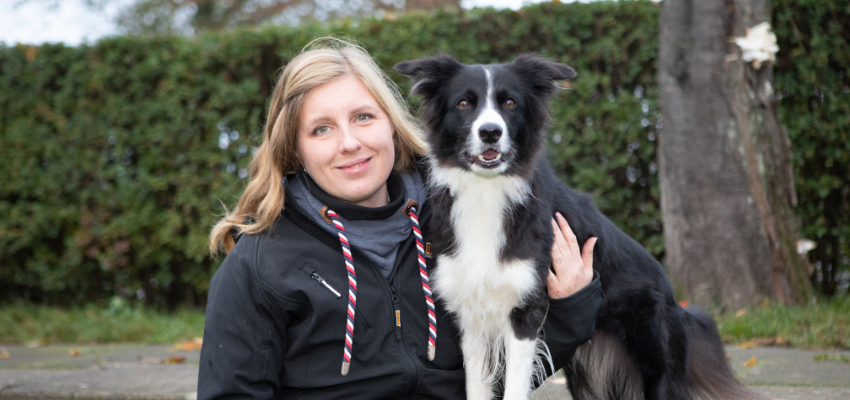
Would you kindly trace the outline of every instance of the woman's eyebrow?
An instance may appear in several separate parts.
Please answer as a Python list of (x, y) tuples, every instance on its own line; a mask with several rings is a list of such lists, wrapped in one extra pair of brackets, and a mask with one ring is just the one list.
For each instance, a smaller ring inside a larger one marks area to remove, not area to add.
[(364, 112), (369, 112), (376, 113), (377, 109), (376, 108), (369, 105), (363, 105), (352, 110), (351, 114), (354, 115)]
[(312, 118), (304, 125), (312, 127), (324, 122), (331, 122), (334, 120), (330, 117), (328, 116), (320, 116)]

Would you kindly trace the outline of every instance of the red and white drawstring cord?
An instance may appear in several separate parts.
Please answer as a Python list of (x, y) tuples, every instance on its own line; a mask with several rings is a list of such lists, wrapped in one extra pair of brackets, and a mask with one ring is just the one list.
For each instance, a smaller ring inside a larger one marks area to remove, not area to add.
[(428, 310), (429, 328), (428, 359), (432, 361), (435, 357), (436, 345), (436, 322), (435, 308), (432, 295), (427, 267), (425, 257), (425, 253), (421, 231), (419, 226), (417, 210), (415, 205), (411, 205), (408, 209), (408, 214), (412, 222), (412, 228), (415, 238), (418, 256), (418, 260), (421, 280)]
[(346, 329), (345, 336), (345, 343), (341, 373), (343, 376), (347, 375), (350, 368), (354, 329), (354, 323), (356, 308), (356, 293), (357, 289), (356, 278), (356, 274), (353, 263), (353, 259), (349, 243), (345, 234), (345, 230), (339, 216), (332, 210), (328, 210), (327, 213), (333, 224), (337, 229), (345, 261), (348, 277), (349, 288)]
[[(357, 288), (356, 277), (350, 245), (346, 236), (344, 227), (338, 214), (328, 208), (327, 215), (337, 230), (345, 260), (349, 284), (349, 291), (344, 351), (341, 372), (343, 376), (347, 375), (350, 369), (354, 330), (354, 324), (356, 309), (356, 296)], [(436, 322), (435, 309), (428, 276), (427, 267), (424, 255), (425, 254), (422, 235), (419, 226), (415, 202), (407, 210), (412, 223), (412, 228), (416, 241), (420, 273), (428, 311), (429, 326), (428, 359), (433, 360), (435, 356), (436, 344)]]

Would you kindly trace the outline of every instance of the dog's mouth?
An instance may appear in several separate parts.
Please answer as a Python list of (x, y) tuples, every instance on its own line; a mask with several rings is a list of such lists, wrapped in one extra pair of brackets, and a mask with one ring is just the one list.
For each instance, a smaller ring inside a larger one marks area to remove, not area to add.
[(473, 165), (477, 164), (483, 168), (490, 169), (497, 167), (505, 161), (506, 155), (491, 148), (487, 148), (484, 152), (476, 155), (468, 154), (468, 159), (469, 163)]

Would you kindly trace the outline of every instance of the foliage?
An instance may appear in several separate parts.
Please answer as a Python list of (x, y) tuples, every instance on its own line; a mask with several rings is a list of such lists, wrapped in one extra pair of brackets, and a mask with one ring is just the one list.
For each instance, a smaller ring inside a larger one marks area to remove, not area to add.
[(115, 297), (108, 307), (100, 307), (93, 305), (63, 309), (44, 306), (18, 304), (0, 307), (0, 343), (37, 344), (60, 343), (119, 343), (123, 342), (146, 343), (170, 343), (203, 336), (204, 314), (196, 310), (181, 309), (177, 312), (169, 314), (139, 307), (128, 306), (121, 298)]
[(768, 345), (789, 346), (797, 348), (827, 348), (850, 349), (850, 296), (831, 299), (822, 298), (810, 305), (798, 306), (785, 306), (777, 304), (765, 304), (727, 313), (715, 315), (719, 331), (724, 342), (744, 345)]
[(850, 264), (850, 26), (846, 23), (850, 17), (850, 3), (838, 1), (802, 0), (774, 0), (774, 23), (780, 48), (776, 68), (775, 83), (782, 96), (779, 115), (791, 138), (798, 203), (797, 212), (802, 220), (802, 236), (815, 241), (818, 247), (808, 254), (817, 268), (813, 282), (822, 293), (833, 296), (839, 289), (839, 280), (843, 273), (845, 285)]
[[(220, 262), (210, 258), (205, 247), (209, 229), (224, 205), (232, 206), (246, 183), (245, 167), (259, 141), (269, 98), (278, 70), (312, 38), (330, 34), (350, 37), (362, 43), (406, 93), (411, 88), (407, 79), (389, 69), (397, 62), (447, 52), (466, 62), (508, 62), (520, 53), (533, 51), (574, 67), (579, 74), (553, 102), (553, 123), (548, 135), (550, 157), (562, 179), (575, 188), (592, 193), (603, 212), (660, 259), (663, 255), (655, 149), (661, 126), (654, 75), (657, 52), (658, 3), (625, 1), (530, 5), (518, 11), (484, 9), (409, 15), (396, 19), (350, 21), (294, 27), (270, 26), (221, 34), (207, 33), (192, 37), (117, 37), (74, 48), (59, 45), (0, 47), (0, 156), (5, 162), (0, 165), (0, 302), (15, 299), (51, 304), (86, 304), (115, 296), (173, 309), (181, 304), (204, 304), (209, 280)], [(811, 129), (809, 125), (789, 123), (797, 165), (801, 209), (806, 233), (825, 216), (823, 202), (809, 189), (822, 171), (805, 169), (818, 159), (831, 159), (830, 171), (844, 171), (838, 182), (847, 182), (846, 146), (848, 101), (832, 88), (826, 106), (818, 108), (818, 120), (835, 130)], [(778, 90), (786, 92), (781, 111), (787, 124), (789, 112), (810, 103), (811, 84), (801, 81), (781, 50), (776, 76)], [(809, 55), (815, 79), (831, 79), (847, 63), (819, 64)], [(789, 49), (790, 25), (776, 23), (781, 49)], [(786, 5), (801, 11), (816, 10), (816, 6)], [(847, 42), (832, 38), (833, 46), (846, 46)], [(784, 0), (778, 0), (777, 15), (782, 13)]]

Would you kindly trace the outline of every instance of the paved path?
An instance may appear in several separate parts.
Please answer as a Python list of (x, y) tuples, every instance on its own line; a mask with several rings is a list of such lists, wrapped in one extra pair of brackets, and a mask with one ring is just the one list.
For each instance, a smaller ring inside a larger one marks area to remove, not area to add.
[[(0, 400), (71, 399), (110, 399), (193, 400), (196, 388), (199, 351), (177, 351), (169, 346), (116, 345), (27, 347), (7, 345), (0, 348), (0, 359), (6, 353), (9, 357), (0, 360)], [(837, 361), (813, 361), (816, 356), (827, 353), (850, 357), (850, 352), (811, 351), (769, 348), (742, 349), (727, 347), (730, 362), (741, 380), (759, 393), (772, 398), (788, 400), (850, 400), (850, 364)], [(565, 386), (566, 379), (560, 374), (553, 377), (531, 396), (531, 400), (570, 399)], [(171, 357), (185, 358), (180, 364), (162, 364)], [(756, 359), (755, 367), (744, 367), (744, 363), (755, 355)], [(79, 351), (79, 355), (72, 355), (73, 350)]]

